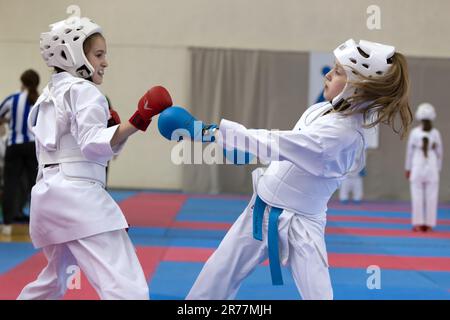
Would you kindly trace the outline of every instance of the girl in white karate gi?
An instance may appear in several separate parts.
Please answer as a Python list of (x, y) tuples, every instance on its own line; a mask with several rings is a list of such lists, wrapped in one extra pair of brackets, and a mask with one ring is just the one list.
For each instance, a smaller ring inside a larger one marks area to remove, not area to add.
[[(139, 129), (145, 131), (152, 116), (172, 104), (166, 91), (159, 92), (157, 98), (165, 101), (151, 101), (155, 92), (150, 90), (139, 100), (138, 109), (128, 122), (106, 128), (109, 115), (106, 97), (94, 86), (102, 83), (105, 69), (108, 65), (106, 58), (106, 43), (99, 26), (87, 18), (61, 21), (51, 25), (51, 31), (41, 34), (40, 46), (42, 55), (48, 66), (55, 69), (50, 82), (32, 109), (28, 120), (36, 141), (36, 151), (39, 164), (37, 182), (32, 191), (30, 233), (34, 246), (43, 250), (48, 263), (34, 282), (27, 285), (17, 299), (58, 299), (64, 296), (77, 265), (93, 286), (101, 299), (149, 299), (148, 285), (134, 248), (126, 231), (128, 224), (121, 210), (105, 189), (105, 166), (111, 158), (119, 153), (128, 137)], [(154, 107), (151, 112), (143, 107), (148, 105)]]
[(433, 128), (432, 121), (435, 121), (436, 113), (434, 107), (428, 103), (423, 103), (418, 108), (416, 112), (416, 119), (422, 122), (421, 126), (415, 127), (411, 132), (408, 139), (405, 165), (406, 175), (410, 182), (410, 186), (412, 205), (412, 219), (413, 231), (431, 231), (436, 226), (437, 220), (438, 199), (439, 191), (439, 176), (442, 166), (443, 150), (441, 136), (437, 129)]
[[(258, 169), (253, 172), (254, 194), (249, 204), (231, 228), (217, 249), (207, 261), (186, 299), (234, 299), (242, 282), (260, 263), (269, 257), (273, 284), (282, 284), (280, 263), (289, 267), (302, 299), (333, 299), (333, 293), (328, 270), (328, 262), (324, 237), (326, 219), (327, 203), (344, 178), (351, 172), (358, 172), (363, 168), (365, 144), (363, 130), (364, 121), (373, 126), (379, 123), (385, 123), (392, 126), (395, 118), (400, 115), (403, 132), (407, 131), (412, 118), (408, 100), (408, 79), (406, 61), (403, 55), (396, 53), (394, 47), (366, 41), (355, 42), (351, 39), (334, 50), (336, 61), (335, 66), (325, 77), (324, 95), (328, 101), (311, 106), (302, 116), (293, 129), (288, 131), (275, 131), (248, 129), (237, 123), (222, 119), (218, 129), (213, 126), (203, 126), (204, 141), (213, 134), (218, 144), (228, 150), (238, 149), (256, 155), (264, 162), (271, 161), (268, 170)], [(161, 114), (158, 125), (161, 133), (170, 140), (172, 131), (178, 128), (183, 132), (195, 132), (189, 121), (185, 121), (181, 108), (169, 108)], [(263, 150), (271, 152), (257, 152)]]

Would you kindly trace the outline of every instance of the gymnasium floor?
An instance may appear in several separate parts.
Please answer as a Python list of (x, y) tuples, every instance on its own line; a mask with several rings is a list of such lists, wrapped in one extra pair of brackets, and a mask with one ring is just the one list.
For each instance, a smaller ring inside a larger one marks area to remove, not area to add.
[[(433, 232), (425, 234), (412, 233), (410, 223), (409, 204), (397, 202), (365, 202), (359, 205), (331, 202), (329, 206), (326, 240), (335, 299), (441, 299), (450, 300), (450, 205), (440, 205), (439, 210), (439, 225)], [(207, 258), (218, 245), (232, 223), (246, 206), (249, 197), (231, 196), (190, 195), (185, 194), (129, 191), (111, 191), (111, 195), (120, 205), (132, 226), (129, 232), (148, 280), (151, 299), (184, 299)], [(45, 263), (44, 255), (31, 247), (25, 226), (18, 226), (12, 239), (0, 238), (0, 299), (14, 299), (26, 283), (34, 279)], [(259, 266), (251, 276), (245, 280), (238, 294), (237, 299), (300, 299), (288, 270), (283, 270), (284, 286), (271, 286), (269, 266), (265, 263)], [(64, 299), (97, 299), (97, 294), (82, 275), (80, 289), (69, 290)], [(372, 273), (367, 268), (374, 264), (381, 269), (381, 289), (368, 289), (367, 282)]]

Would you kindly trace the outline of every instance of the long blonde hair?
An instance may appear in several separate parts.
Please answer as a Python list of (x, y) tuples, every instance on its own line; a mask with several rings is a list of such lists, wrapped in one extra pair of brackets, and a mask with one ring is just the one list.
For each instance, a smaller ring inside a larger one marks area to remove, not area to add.
[[(399, 133), (402, 138), (407, 134), (413, 119), (409, 101), (409, 79), (406, 59), (402, 53), (395, 53), (391, 59), (392, 64), (387, 73), (378, 77), (365, 77), (358, 73), (360, 81), (353, 81), (348, 84), (355, 88), (355, 93), (352, 97), (348, 98), (338, 110), (345, 115), (349, 115), (359, 113), (363, 113), (365, 121), (365, 127), (370, 128), (382, 123), (391, 127), (395, 133)], [(401, 126), (397, 128), (398, 118)]]

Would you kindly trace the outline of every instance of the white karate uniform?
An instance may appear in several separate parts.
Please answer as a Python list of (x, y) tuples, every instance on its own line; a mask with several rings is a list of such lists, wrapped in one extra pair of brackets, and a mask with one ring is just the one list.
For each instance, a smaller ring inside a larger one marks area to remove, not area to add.
[[(438, 130), (434, 128), (430, 131), (426, 133), (420, 126), (413, 129), (410, 134), (408, 139), (405, 166), (405, 170), (410, 171), (410, 185), (412, 205), (412, 225), (417, 226), (424, 225), (432, 227), (436, 227), (439, 189), (439, 174), (442, 166), (443, 150), (442, 142), (440, 134)], [(428, 157), (425, 156), (422, 148), (424, 136), (428, 138)]]
[(36, 280), (25, 287), (18, 299), (52, 299), (62, 297), (65, 291), (66, 267), (70, 264), (78, 264), (97, 291), (101, 299), (148, 299), (148, 286), (133, 246), (125, 230), (129, 226), (120, 208), (104, 188), (106, 163), (121, 150), (123, 144), (111, 148), (110, 141), (119, 126), (106, 127), (109, 114), (107, 103), (103, 94), (89, 81), (73, 77), (69, 73), (63, 72), (54, 75), (30, 113), (29, 122), (35, 136), (37, 157), (39, 162), (39, 170), (36, 185), (32, 188), (30, 214), (30, 235), (35, 248), (42, 248), (49, 263)]
[[(328, 262), (324, 237), (326, 220), (327, 202), (338, 187), (341, 181), (349, 172), (361, 170), (364, 164), (364, 140), (361, 115), (343, 117), (337, 113), (323, 114), (332, 108), (330, 103), (319, 103), (308, 108), (292, 131), (274, 131), (247, 129), (238, 123), (222, 120), (220, 124), (220, 133), (217, 138), (218, 144), (227, 149), (235, 148), (257, 155), (264, 162), (271, 161), (267, 170), (260, 168), (253, 171), (253, 182), (254, 194), (248, 206), (231, 228), (215, 252), (207, 261), (189, 293), (186, 299), (233, 299), (236, 295), (241, 283), (254, 269), (260, 263), (268, 257), (267, 229), (268, 225), (268, 213), (272, 206), (284, 209), (278, 221), (280, 259), (282, 264), (289, 266), (299, 292), (303, 299), (333, 299), (333, 293), (328, 268)], [(252, 233), (253, 221), (253, 206), (257, 194), (268, 206), (265, 211), (263, 222), (263, 241), (255, 240)], [(256, 153), (258, 148), (264, 148), (270, 152)]]

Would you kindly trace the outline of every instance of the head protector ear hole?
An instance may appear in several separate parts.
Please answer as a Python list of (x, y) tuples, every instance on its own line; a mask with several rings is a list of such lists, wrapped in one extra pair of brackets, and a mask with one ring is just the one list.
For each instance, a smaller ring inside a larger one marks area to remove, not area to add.
[(377, 71), (376, 73), (377, 75), (381, 75), (384, 73), (381, 71)]
[(75, 36), (73, 39), (73, 41), (77, 41), (79, 38), (79, 36)]
[(365, 64), (363, 64), (361, 65), (367, 69), (369, 69), (369, 65)]
[(356, 64), (357, 63), (356, 59), (352, 58), (348, 59), (354, 64)]
[(392, 64), (393, 62), (393, 58), (391, 57), (387, 59), (387, 64)]
[(65, 60), (67, 60), (67, 57), (64, 51), (61, 51), (61, 57)]
[(368, 58), (369, 56), (369, 54), (368, 54), (359, 47), (357, 47), (358, 51), (364, 58)]

